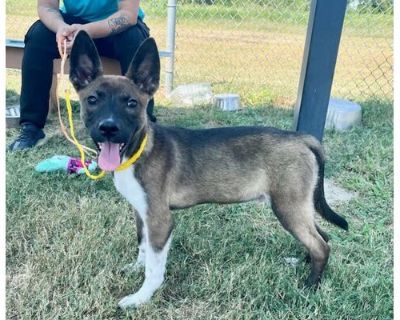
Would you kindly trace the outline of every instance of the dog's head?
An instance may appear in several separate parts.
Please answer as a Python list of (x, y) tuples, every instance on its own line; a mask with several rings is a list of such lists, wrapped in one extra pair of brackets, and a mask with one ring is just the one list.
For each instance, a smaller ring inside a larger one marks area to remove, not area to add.
[(100, 58), (94, 43), (86, 32), (80, 31), (75, 38), (70, 57), (70, 79), (79, 96), (81, 107), (81, 117), (90, 134), (100, 151), (99, 158), (99, 165), (103, 170), (112, 171), (120, 164), (122, 156), (131, 154), (140, 142), (148, 123), (146, 108), (148, 103), (158, 88), (160, 75), (160, 61), (157, 47), (154, 39), (148, 38), (142, 43), (135, 55), (125, 76), (104, 76)]

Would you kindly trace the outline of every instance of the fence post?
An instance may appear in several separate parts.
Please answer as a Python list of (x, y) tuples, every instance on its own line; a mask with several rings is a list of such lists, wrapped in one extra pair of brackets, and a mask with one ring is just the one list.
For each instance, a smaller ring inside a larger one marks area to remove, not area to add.
[(168, 96), (171, 92), (173, 88), (174, 66), (175, 37), (176, 21), (176, 0), (168, 0), (167, 9), (167, 33), (166, 46), (167, 46), (166, 50), (169, 54), (166, 60), (165, 75), (165, 79), (166, 95)]
[(337, 56), (346, 8), (347, 0), (311, 0), (309, 20), (301, 72), (294, 118), (294, 127), (296, 131), (308, 133), (313, 135), (321, 141), (322, 141), (326, 117)]

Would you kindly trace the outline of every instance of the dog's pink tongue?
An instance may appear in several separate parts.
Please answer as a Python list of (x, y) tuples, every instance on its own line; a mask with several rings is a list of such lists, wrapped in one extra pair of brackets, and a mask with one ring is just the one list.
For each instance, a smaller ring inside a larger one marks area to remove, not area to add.
[(112, 143), (106, 142), (108, 143), (102, 143), (100, 144), (101, 150), (98, 158), (98, 162), (99, 166), (102, 170), (109, 171), (113, 171), (120, 165), (120, 161), (119, 144)]

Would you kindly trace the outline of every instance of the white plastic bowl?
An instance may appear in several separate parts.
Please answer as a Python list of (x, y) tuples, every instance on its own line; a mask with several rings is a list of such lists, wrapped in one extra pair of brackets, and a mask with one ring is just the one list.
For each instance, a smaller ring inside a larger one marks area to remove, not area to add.
[(218, 94), (214, 96), (214, 105), (225, 111), (235, 111), (239, 109), (240, 107), (240, 98), (238, 94), (226, 93), (222, 94)]

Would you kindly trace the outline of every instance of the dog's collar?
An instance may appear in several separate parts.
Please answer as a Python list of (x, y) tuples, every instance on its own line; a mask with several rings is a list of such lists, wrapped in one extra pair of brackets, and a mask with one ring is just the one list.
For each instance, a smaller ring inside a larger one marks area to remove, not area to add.
[(138, 150), (126, 161), (119, 165), (115, 170), (115, 171), (119, 171), (126, 170), (138, 160), (142, 154), (146, 145), (148, 138), (148, 134), (146, 133), (140, 145)]

